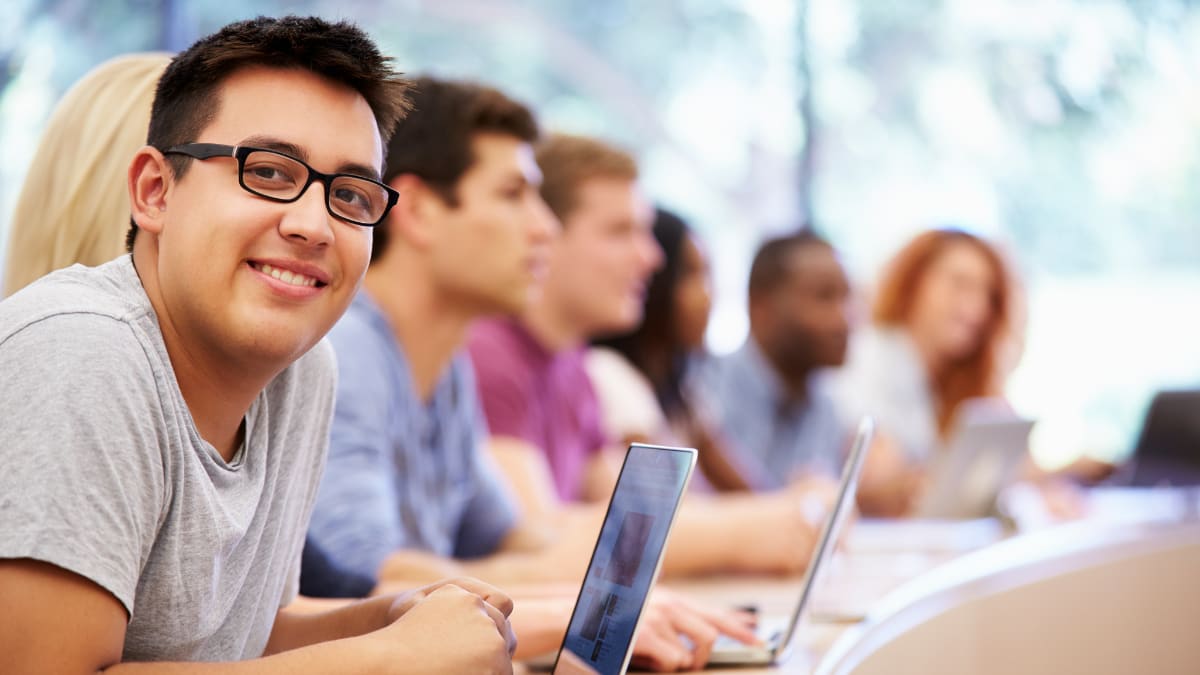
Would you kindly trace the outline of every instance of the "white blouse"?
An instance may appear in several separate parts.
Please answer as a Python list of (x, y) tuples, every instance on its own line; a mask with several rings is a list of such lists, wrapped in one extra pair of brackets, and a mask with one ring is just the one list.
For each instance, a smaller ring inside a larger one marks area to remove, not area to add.
[(668, 423), (655, 395), (650, 380), (619, 352), (605, 347), (591, 347), (585, 356), (585, 367), (600, 404), (604, 430), (610, 441), (621, 442), (632, 437), (651, 439), (655, 442), (666, 442), (671, 435)]
[(898, 443), (911, 460), (923, 463), (930, 461), (940, 444), (935, 401), (926, 370), (911, 338), (901, 329), (871, 327), (858, 330), (851, 340), (845, 365), (832, 374), (830, 392), (842, 419), (857, 419), (863, 415), (873, 416), (881, 433), (885, 433)]

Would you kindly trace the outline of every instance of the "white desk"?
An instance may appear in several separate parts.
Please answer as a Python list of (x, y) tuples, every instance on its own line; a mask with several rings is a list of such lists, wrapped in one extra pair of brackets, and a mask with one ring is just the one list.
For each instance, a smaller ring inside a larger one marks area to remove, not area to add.
[(1136, 673), (1200, 673), (1200, 529), (1198, 522), (1101, 525), (1083, 522), (1017, 537), (951, 562), (891, 595), (870, 619), (845, 631), (827, 652), (815, 672), (821, 675), (860, 675), (920, 673), (1031, 674), (1087, 673), (1094, 675)]
[[(930, 551), (855, 551), (852, 542), (847, 545), (855, 557), (840, 571), (866, 574), (880, 599), (865, 620), (845, 623), (811, 622), (800, 627), (791, 657), (772, 668), (713, 669), (705, 672), (746, 675), (784, 673), (847, 675), (959, 673), (986, 675), (1005, 673), (1053, 674), (1200, 673), (1200, 524), (1192, 507), (1170, 517), (1099, 519), (1049, 527), (963, 553), (944, 547)], [(666, 587), (723, 607), (756, 604), (764, 614), (786, 614), (795, 608), (801, 579), (728, 578), (665, 582)], [(855, 585), (836, 577), (820, 580), (818, 586), (851, 588)], [(972, 537), (945, 538), (971, 546)]]
[[(815, 673), (819, 675), (891, 675), (943, 673), (1055, 675), (1079, 672), (1098, 675), (1134, 673), (1200, 674), (1200, 522), (1102, 523), (1080, 522), (1015, 537), (939, 564), (931, 555), (929, 571), (904, 584), (879, 602), (864, 621), (844, 624), (817, 623), (801, 628), (793, 656), (774, 668), (711, 670), (715, 673)], [(675, 586), (715, 603), (742, 604), (754, 599), (768, 611), (787, 611), (796, 598), (797, 582), (757, 579), (725, 579)]]

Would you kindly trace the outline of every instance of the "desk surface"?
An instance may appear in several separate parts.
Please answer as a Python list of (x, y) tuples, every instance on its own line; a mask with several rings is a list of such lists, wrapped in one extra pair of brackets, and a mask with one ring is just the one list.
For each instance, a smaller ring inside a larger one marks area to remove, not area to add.
[[(1168, 542), (1180, 540), (1200, 545), (1200, 526), (1195, 519), (1197, 508), (1190, 507), (1184, 517), (1176, 513), (1132, 520), (1185, 523), (1158, 534), (1137, 524), (1127, 520), (1128, 510), (1124, 508), (1118, 523), (1098, 523), (1095, 532), (1085, 530), (1087, 523), (1077, 523), (1004, 539), (995, 524), (979, 523), (920, 532), (921, 523), (873, 524), (877, 531), (867, 537), (851, 537), (817, 583), (812, 615), (799, 627), (792, 651), (783, 662), (772, 667), (712, 669), (704, 672), (752, 675), (759, 673), (811, 673), (818, 669), (823, 672), (848, 649), (862, 648), (860, 637), (878, 629), (881, 622), (894, 622), (897, 607), (931, 604), (930, 597), (945, 604), (947, 596), (967, 603), (970, 582), (990, 584), (1014, 575), (1022, 567), (1048, 572), (1058, 565), (1052, 558), (1094, 559), (1089, 550), (1134, 550), (1146, 547), (1141, 542), (1157, 538)], [(802, 579), (740, 576), (688, 581), (672, 580), (663, 582), (664, 586), (698, 600), (718, 606), (756, 605), (764, 615), (788, 615), (796, 608)], [(846, 604), (872, 612), (868, 620), (829, 620)], [(870, 532), (872, 524), (865, 523), (854, 531)], [(879, 601), (903, 585), (883, 602)], [(1035, 561), (1046, 556), (1047, 563)]]
[[(945, 551), (923, 553), (901, 552), (847, 553), (838, 558), (828, 571), (830, 575), (818, 580), (818, 592), (814, 598), (812, 609), (816, 616), (811, 616), (798, 627), (793, 650), (780, 665), (760, 668), (746, 667), (708, 669), (704, 672), (749, 675), (757, 673), (810, 673), (821, 658), (846, 629), (857, 624), (857, 619), (839, 618), (835, 615), (857, 614), (894, 588), (952, 558), (955, 554)], [(718, 606), (756, 605), (762, 615), (787, 616), (794, 612), (801, 588), (801, 578), (726, 577), (719, 579), (663, 582), (663, 586), (696, 599)]]
[[(848, 651), (862, 651), (864, 638), (877, 643), (880, 635), (917, 626), (942, 613), (963, 633), (954, 640), (985, 653), (1005, 632), (1037, 631), (1043, 623), (1022, 621), (1031, 604), (1042, 602), (1066, 612), (1047, 634), (1038, 634), (1043, 654), (1059, 653), (1062, 640), (1088, 645), (1087, 637), (1071, 631), (1103, 635), (1108, 626), (1072, 628), (1088, 622), (1072, 613), (1075, 606), (1090, 616), (1111, 614), (1102, 607), (1125, 607), (1129, 616), (1147, 617), (1145, 603), (1165, 609), (1177, 595), (1180, 615), (1154, 631), (1164, 654), (1170, 645), (1176, 656), (1162, 656), (1163, 672), (1195, 672), (1196, 660), (1186, 656), (1191, 640), (1166, 639), (1172, 625), (1196, 625), (1200, 578), (1179, 575), (1180, 570), (1195, 569), (1192, 561), (1200, 550), (1200, 522), (1154, 523), (1077, 523), (1011, 538), (965, 555), (947, 552), (858, 554), (848, 569), (862, 577), (862, 570), (896, 571), (891, 588), (905, 587), (883, 600), (889, 589), (877, 579), (870, 581), (881, 592), (868, 620), (834, 623), (817, 617), (800, 626), (791, 656), (774, 667), (708, 670), (714, 673), (806, 673), (851, 671), (832, 667)], [(794, 608), (799, 588), (798, 580), (730, 578), (669, 585), (704, 601), (728, 605), (756, 602), (766, 612), (785, 613)], [(924, 672), (930, 665), (930, 644), (940, 644), (945, 627), (915, 646), (925, 661), (915, 672)], [(1139, 651), (1131, 624), (1121, 624), (1106, 640), (1127, 639), (1130, 653)], [(1079, 598), (1104, 597), (1099, 607), (1083, 607)], [(843, 578), (841, 588), (852, 587), (853, 573)], [(997, 621), (1011, 628), (1006, 631), (993, 631)], [(1098, 663), (1094, 672), (1116, 672)], [(1148, 591), (1157, 583), (1163, 586), (1154, 597)], [(1057, 672), (1060, 663), (1038, 672)], [(1024, 645), (1034, 644), (1034, 635), (1026, 635)], [(1080, 658), (1066, 649), (1062, 658)], [(880, 672), (894, 671), (894, 663), (884, 666)], [(1020, 605), (1006, 615), (1007, 605)]]

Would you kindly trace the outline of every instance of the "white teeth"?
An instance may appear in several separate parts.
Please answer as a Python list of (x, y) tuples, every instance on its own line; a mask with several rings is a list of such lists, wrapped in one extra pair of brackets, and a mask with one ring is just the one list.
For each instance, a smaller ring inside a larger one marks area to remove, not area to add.
[(279, 269), (267, 264), (262, 264), (257, 267), (260, 271), (278, 280), (290, 285), (311, 287), (317, 285), (317, 279), (286, 270)]

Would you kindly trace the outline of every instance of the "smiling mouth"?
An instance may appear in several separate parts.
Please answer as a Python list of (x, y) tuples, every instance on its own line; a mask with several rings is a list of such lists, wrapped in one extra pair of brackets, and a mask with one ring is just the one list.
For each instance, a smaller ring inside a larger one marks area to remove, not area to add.
[(252, 268), (286, 284), (295, 286), (320, 288), (325, 286), (326, 284), (318, 279), (301, 274), (275, 267), (268, 264), (263, 264), (252, 262), (248, 262)]

